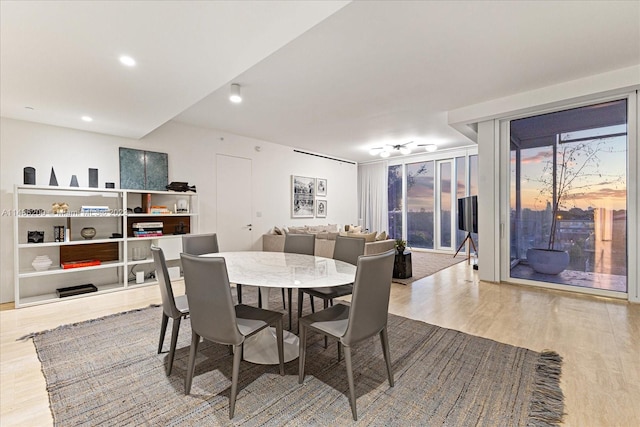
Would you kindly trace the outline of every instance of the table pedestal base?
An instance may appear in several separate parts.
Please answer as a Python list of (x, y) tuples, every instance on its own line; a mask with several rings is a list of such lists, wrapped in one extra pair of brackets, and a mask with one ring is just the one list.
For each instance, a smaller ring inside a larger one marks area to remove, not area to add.
[[(279, 364), (279, 360), (277, 348), (276, 328), (269, 327), (246, 339), (244, 345), (243, 356), (244, 360), (258, 364)], [(299, 354), (299, 338), (294, 334), (284, 329), (283, 334), (284, 363), (288, 362), (297, 358)], [(269, 294), (272, 288), (260, 287), (260, 292), (262, 296), (263, 307), (269, 308)]]
[[(271, 327), (266, 328), (255, 335), (245, 339), (243, 356), (246, 361), (258, 364), (279, 364), (276, 335), (276, 329)], [(297, 358), (299, 354), (299, 338), (295, 335), (285, 330), (283, 335), (284, 339), (284, 363), (288, 362)]]

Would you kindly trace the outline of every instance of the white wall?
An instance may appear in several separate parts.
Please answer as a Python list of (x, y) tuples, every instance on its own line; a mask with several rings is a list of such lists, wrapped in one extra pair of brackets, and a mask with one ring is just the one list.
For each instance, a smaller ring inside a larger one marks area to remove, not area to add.
[[(197, 186), (200, 213), (199, 224), (200, 232), (216, 232), (216, 182), (215, 159), (218, 153), (251, 159), (253, 170), (253, 231), (254, 249), (261, 249), (261, 236), (276, 225), (333, 224), (357, 223), (357, 165), (296, 153), (289, 147), (227, 133), (170, 122), (140, 140), (135, 140), (3, 118), (0, 121), (0, 211), (13, 209), (13, 185), (23, 183), (23, 167), (30, 166), (36, 167), (36, 185), (48, 185), (51, 167), (55, 169), (59, 185), (68, 187), (72, 174), (77, 175), (81, 187), (88, 186), (88, 168), (99, 168), (99, 187), (104, 188), (105, 182), (115, 182), (119, 188), (119, 146), (168, 153), (169, 165), (169, 181), (185, 181)], [(291, 174), (328, 179), (328, 209), (327, 218), (292, 219), (290, 214), (291, 190)], [(13, 217), (2, 216), (0, 222), (0, 302), (13, 301)]]

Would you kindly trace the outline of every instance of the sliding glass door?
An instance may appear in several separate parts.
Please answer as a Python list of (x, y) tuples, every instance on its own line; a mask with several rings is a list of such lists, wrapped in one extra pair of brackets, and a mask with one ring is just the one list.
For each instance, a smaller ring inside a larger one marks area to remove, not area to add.
[(563, 285), (603, 289), (616, 292), (627, 292), (627, 164), (628, 140), (627, 99), (623, 99), (514, 120), (509, 123), (510, 159), (511, 163), (510, 180), (510, 277)]
[(453, 252), (464, 239), (467, 234), (458, 230), (457, 213), (457, 199), (470, 195), (474, 191), (473, 195), (477, 194), (477, 155), (474, 148), (472, 155), (466, 150), (437, 158), (433, 155), (406, 159), (388, 167), (388, 210), (390, 235), (394, 238), (405, 238), (410, 248), (435, 250)]

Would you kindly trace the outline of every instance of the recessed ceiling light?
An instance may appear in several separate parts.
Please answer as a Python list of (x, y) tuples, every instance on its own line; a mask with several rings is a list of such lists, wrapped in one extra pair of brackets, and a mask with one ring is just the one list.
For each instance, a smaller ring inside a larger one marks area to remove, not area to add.
[(93, 118), (88, 116), (82, 116), (82, 118), (81, 119), (86, 122), (92, 122), (93, 120)]
[(131, 57), (127, 56), (121, 56), (119, 59), (122, 64), (127, 66), (132, 67), (136, 65), (136, 61)]

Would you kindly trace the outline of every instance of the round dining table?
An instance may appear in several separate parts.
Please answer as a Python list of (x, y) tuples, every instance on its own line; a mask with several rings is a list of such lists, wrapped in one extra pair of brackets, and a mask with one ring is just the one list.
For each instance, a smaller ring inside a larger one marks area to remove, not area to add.
[[(339, 260), (309, 255), (279, 252), (242, 251), (240, 252), (224, 252), (205, 254), (201, 256), (214, 257), (224, 257), (227, 267), (229, 282), (238, 284), (256, 286), (260, 288), (264, 308), (269, 308), (269, 290), (275, 288), (310, 288), (338, 286), (353, 283), (355, 279), (356, 266)], [(279, 364), (275, 328), (267, 328), (257, 334), (246, 339), (244, 346), (244, 359), (250, 362), (260, 364)], [(296, 335), (288, 331), (284, 331), (284, 359), (286, 363), (298, 357), (299, 347), (299, 341)]]

